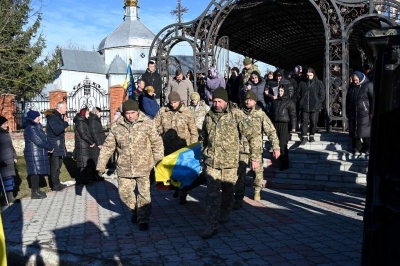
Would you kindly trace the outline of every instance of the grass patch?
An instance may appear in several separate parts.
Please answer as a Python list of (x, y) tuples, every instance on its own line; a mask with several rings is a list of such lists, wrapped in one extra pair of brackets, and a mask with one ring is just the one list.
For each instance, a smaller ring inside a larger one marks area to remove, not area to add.
[[(28, 177), (26, 164), (24, 156), (18, 156), (18, 161), (16, 165), (15, 187), (14, 189), (17, 195), (16, 198), (30, 197), (31, 191), (28, 181), (27, 177)], [(75, 180), (76, 175), (78, 174), (75, 159), (68, 157), (69, 158), (64, 157), (63, 163), (60, 174), (60, 181), (63, 182), (70, 180)], [(44, 179), (40, 180), (40, 186), (42, 191), (47, 192), (51, 190), (48, 184), (48, 175)]]

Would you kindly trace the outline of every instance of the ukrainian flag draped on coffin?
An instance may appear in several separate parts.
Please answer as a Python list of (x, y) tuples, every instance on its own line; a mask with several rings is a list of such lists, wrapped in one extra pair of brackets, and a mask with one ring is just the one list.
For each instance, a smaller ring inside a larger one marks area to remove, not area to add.
[(196, 143), (176, 151), (175, 152), (164, 157), (162, 161), (157, 165), (155, 170), (156, 182), (162, 182), (166, 186), (172, 185), (175, 187), (180, 189), (187, 186), (190, 186), (193, 182), (198, 176), (201, 169), (200, 165), (201, 151), (201, 142)]
[(127, 67), (127, 72), (125, 81), (123, 85), (123, 88), (127, 91), (129, 99), (133, 99), (133, 95), (136, 88), (131, 68), (132, 60), (132, 58), (130, 58)]

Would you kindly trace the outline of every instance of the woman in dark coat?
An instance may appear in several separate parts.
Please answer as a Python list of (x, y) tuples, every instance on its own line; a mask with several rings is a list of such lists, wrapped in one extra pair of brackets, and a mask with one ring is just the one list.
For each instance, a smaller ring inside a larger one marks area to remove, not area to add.
[[(352, 83), (347, 94), (346, 103), (346, 114), (349, 124), (349, 134), (352, 139), (352, 143), (354, 155), (358, 156), (362, 153), (368, 155), (369, 151), (370, 139), (371, 123), (373, 111), (373, 85), (363, 73), (357, 71), (352, 74)], [(362, 138), (363, 143), (360, 142)]]
[(279, 158), (281, 165), (280, 170), (283, 171), (289, 168), (289, 164), (288, 149), (287, 145), (290, 138), (290, 130), (295, 133), (296, 123), (296, 105), (290, 98), (289, 91), (288, 93), (283, 85), (278, 86), (278, 96), (267, 95), (272, 101), (272, 120), (278, 135), (281, 154)]
[(40, 191), (39, 186), (39, 180), (41, 176), (48, 175), (50, 174), (50, 165), (48, 155), (48, 153), (52, 153), (54, 149), (42, 129), (40, 122), (41, 116), (39, 112), (32, 110), (28, 111), (25, 123), (24, 136), (25, 144), (24, 155), (26, 162), (27, 166), (27, 170), (31, 183), (31, 199), (42, 199), (47, 197), (45, 192)]
[[(93, 148), (94, 163), (97, 165), (98, 158), (103, 145), (105, 141), (106, 137), (103, 126), (101, 120), (101, 110), (99, 107), (95, 107), (91, 113), (90, 114), (88, 120), (90, 131), (92, 137), (95, 142), (95, 146)], [(94, 175), (95, 181), (102, 181), (105, 179), (104, 178), (98, 175), (97, 171), (95, 171)]]
[(17, 158), (15, 150), (12, 143), (11, 137), (8, 131), (8, 120), (4, 117), (0, 115), (0, 175), (2, 179), (6, 193), (3, 197), (7, 197), (8, 202), (11, 203), (16, 202), (13, 194), (14, 188), (14, 176), (16, 175), (14, 162), (15, 163), (17, 162)]
[(76, 185), (86, 185), (91, 184), (94, 176), (95, 170), (94, 149), (95, 143), (90, 132), (89, 127), (88, 118), (90, 113), (88, 108), (84, 108), (74, 117), (75, 145), (75, 155), (77, 166), (80, 172), (76, 181)]
[(160, 108), (155, 98), (154, 88), (151, 86), (147, 86), (145, 89), (144, 95), (142, 99), (142, 101), (139, 105), (142, 107), (142, 111), (149, 117), (152, 119), (156, 116)]
[(244, 105), (244, 101), (246, 92), (251, 90), (252, 91), (257, 94), (257, 106), (261, 107), (264, 112), (266, 112), (266, 104), (264, 99), (264, 95), (265, 81), (260, 75), (257, 71), (253, 71), (248, 81), (241, 92), (241, 100), (242, 106)]

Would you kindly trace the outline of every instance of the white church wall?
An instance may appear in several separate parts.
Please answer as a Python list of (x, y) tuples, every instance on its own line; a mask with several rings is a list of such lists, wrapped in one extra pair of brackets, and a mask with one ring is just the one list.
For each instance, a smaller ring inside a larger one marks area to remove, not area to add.
[(127, 74), (121, 75), (112, 74), (111, 76), (110, 74), (108, 81), (109, 87), (116, 85), (123, 85), (125, 81), (126, 75)]
[(59, 77), (53, 82), (55, 85), (56, 89), (60, 89), (64, 90), (68, 92), (68, 94), (73, 91), (73, 87), (83, 82), (83, 80), (87, 77), (93, 82), (94, 82), (101, 85), (100, 89), (104, 89), (104, 90), (108, 91), (108, 82), (106, 78), (106, 75), (103, 74), (89, 73), (78, 72), (74, 71), (62, 70), (62, 71)]
[(143, 73), (146, 70), (148, 61), (149, 47), (120, 47), (122, 48), (109, 49), (105, 50), (104, 55), (105, 53), (105, 64), (110, 65), (114, 58), (118, 55), (128, 64), (129, 60), (130, 56), (132, 59), (132, 64), (131, 69), (135, 72)]

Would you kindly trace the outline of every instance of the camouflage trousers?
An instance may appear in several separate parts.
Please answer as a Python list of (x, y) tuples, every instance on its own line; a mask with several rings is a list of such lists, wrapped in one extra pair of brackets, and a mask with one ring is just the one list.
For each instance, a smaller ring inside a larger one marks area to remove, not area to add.
[[(148, 175), (144, 177), (129, 178), (119, 177), (118, 179), (119, 185), (118, 189), (119, 191), (119, 195), (123, 203), (130, 209), (137, 212), (137, 219), (138, 223), (148, 223), (151, 212), (151, 205), (150, 184), (150, 180)], [(138, 192), (136, 196), (135, 190), (136, 186)]]
[(207, 185), (207, 201), (206, 199), (207, 206), (206, 210), (207, 216), (207, 227), (216, 228), (219, 222), (220, 216), (229, 216), (234, 200), (234, 186), (236, 182), (237, 176), (237, 169), (215, 169), (207, 165), (206, 171)]
[[(239, 161), (239, 166), (237, 172), (238, 177), (237, 181), (235, 185), (235, 200), (243, 200), (243, 199), (245, 195), (245, 188), (247, 169), (249, 162), (249, 155), (247, 154), (240, 154)], [(253, 171), (255, 176), (253, 184), (255, 191), (261, 191), (261, 190), (263, 186), (263, 167), (261, 164), (260, 167)]]

